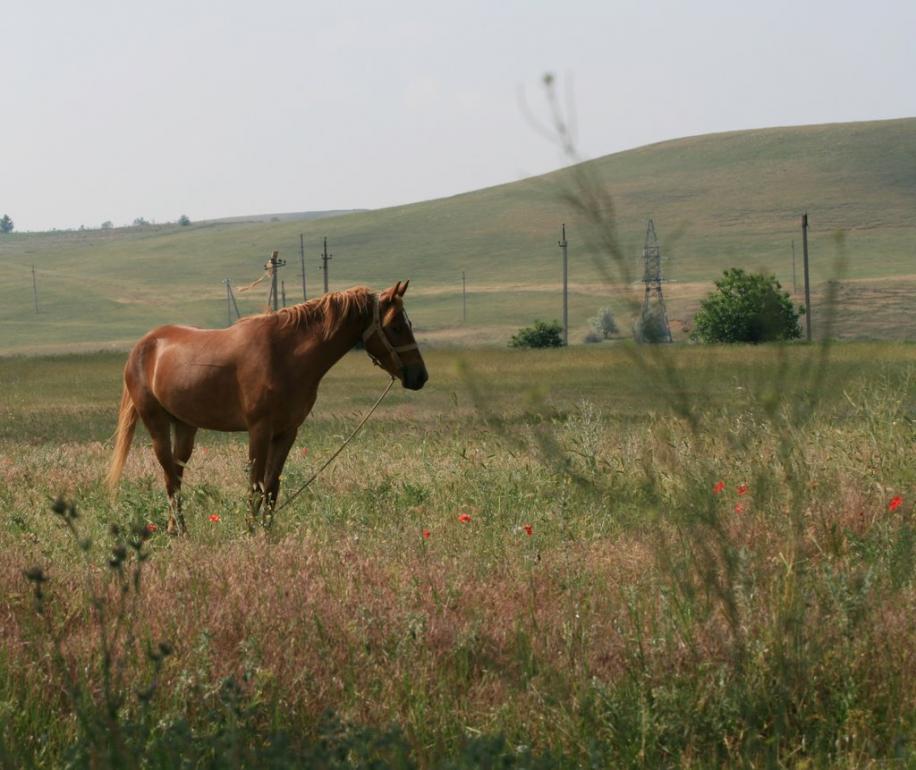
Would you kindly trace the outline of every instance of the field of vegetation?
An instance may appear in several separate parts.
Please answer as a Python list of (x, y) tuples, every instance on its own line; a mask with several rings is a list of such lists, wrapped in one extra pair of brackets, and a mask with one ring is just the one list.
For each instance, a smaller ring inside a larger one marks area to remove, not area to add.
[[(333, 257), (330, 270), (332, 290), (364, 283), (379, 289), (410, 277), (412, 316), (423, 343), (505, 343), (516, 330), (536, 318), (555, 319), (561, 314), (559, 228), (565, 221), (570, 243), (570, 340), (582, 341), (588, 317), (607, 304), (620, 314), (621, 328), (629, 332), (629, 314), (619, 290), (607, 290), (584, 220), (563, 202), (571, 171), (567, 170), (434, 201), (319, 220), (238, 221), (101, 229), (89, 222), (85, 231), (11, 234), (0, 238), (0, 353), (124, 347), (157, 323), (176, 322), (215, 327), (226, 324), (225, 278), (238, 288), (256, 279), (273, 248), (289, 263), (282, 273), (290, 303), (300, 300), (299, 233), (304, 235), (310, 296), (315, 296), (323, 277), (318, 268), (322, 237), (328, 236)], [(912, 339), (915, 335), (916, 233), (912, 215), (916, 181), (911, 169), (916, 147), (916, 118), (899, 120), (744, 131), (674, 140), (591, 160), (590, 172), (613, 196), (617, 235), (635, 281), (642, 279), (641, 253), (648, 218), (653, 216), (665, 257), (666, 290), (676, 338), (681, 338), (701, 298), (725, 268), (766, 269), (792, 289), (792, 241), (797, 255), (797, 301), (802, 291), (800, 214), (809, 211), (815, 303), (822, 301), (828, 280), (842, 279), (841, 313), (833, 333), (842, 338)], [(238, 297), (243, 314), (264, 308), (264, 285)], [(845, 233), (844, 267), (839, 269), (833, 240), (837, 230)], [(468, 323), (462, 323), (461, 272), (468, 278)], [(40, 312), (34, 313), (31, 266), (36, 266)]]
[[(281, 512), (269, 534), (245, 532), (244, 437), (205, 433), (188, 467), (185, 500), (190, 536), (174, 540), (165, 534), (166, 503), (157, 467), (142, 429), (127, 465), (120, 498), (110, 504), (102, 484), (118, 402), (122, 353), (0, 360), (0, 767), (392, 767), (851, 768), (908, 767), (916, 763), (916, 463), (916, 347), (887, 342), (743, 347), (607, 345), (550, 351), (434, 350), (425, 355), (432, 380), (422, 392), (393, 391), (363, 433), (309, 491)], [(330, 373), (292, 454), (283, 481), (293, 489), (337, 446), (385, 384), (363, 354), (353, 352)]]

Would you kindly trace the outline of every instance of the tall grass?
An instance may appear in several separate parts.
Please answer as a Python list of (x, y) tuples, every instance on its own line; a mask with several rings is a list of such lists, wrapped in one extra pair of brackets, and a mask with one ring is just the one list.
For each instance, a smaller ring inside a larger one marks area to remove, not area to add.
[[(914, 712), (913, 446), (913, 349), (894, 345), (874, 372), (867, 366), (868, 347), (840, 350), (825, 375), (833, 383), (860, 363), (860, 372), (807, 410), (803, 424), (774, 389), (778, 383), (803, 388), (809, 349), (743, 351), (739, 363), (728, 350), (657, 350), (693, 393), (717, 391), (705, 405), (692, 395), (694, 423), (659, 398), (649, 411), (615, 409), (614, 393), (601, 393), (601, 354), (577, 351), (504, 357), (474, 375), (484, 410), (478, 417), (418, 411), (412, 424), (395, 418), (404, 405), (374, 425), (308, 497), (289, 506), (269, 539), (244, 535), (243, 449), (236, 443), (205, 444), (189, 468), (188, 540), (164, 537), (165, 503), (149, 448), (131, 456), (120, 507), (109, 508), (99, 481), (107, 454), (99, 444), (5, 443), (2, 452), (5, 522), (0, 534), (0, 570), (9, 591), (1, 604), (2, 751), (9, 765), (170, 766), (180, 754), (202, 765), (255, 766), (269, 755), (276, 766), (336, 762), (468, 766), (495, 752), (503, 761), (550, 766), (857, 766), (911, 756)], [(292, 485), (344, 429), (342, 418), (316, 422), (306, 456), (297, 450), (284, 477)], [(590, 373), (579, 392), (549, 392), (549, 373), (559, 361)], [(115, 570), (110, 523), (133, 535), (159, 527)], [(76, 535), (48, 507), (58, 490), (80, 501)], [(117, 720), (127, 751), (113, 755), (102, 731), (88, 729), (92, 716)], [(135, 600), (123, 601), (119, 568), (142, 574)], [(497, 371), (513, 384), (513, 397), (486, 398)], [(43, 568), (41, 614), (23, 569)], [(121, 632), (106, 655), (103, 639), (119, 623)], [(624, 378), (638, 389), (644, 375), (634, 367)], [(159, 641), (170, 645), (170, 656), (154, 661)]]

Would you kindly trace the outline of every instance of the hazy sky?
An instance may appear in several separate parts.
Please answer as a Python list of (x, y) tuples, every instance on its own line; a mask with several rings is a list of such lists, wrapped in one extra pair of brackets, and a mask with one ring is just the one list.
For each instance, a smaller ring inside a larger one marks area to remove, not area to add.
[(581, 152), (591, 158), (663, 139), (727, 129), (916, 116), (916, 0), (823, 1), (656, 0), (494, 0), (365, 2), (133, 0), (1, 0), (0, 16), (0, 214), (9, 213), (19, 230), (125, 224), (140, 216), (159, 221), (287, 211), (381, 207), (449, 195), (551, 170), (562, 163), (558, 151), (532, 128), (519, 104), (522, 92), (534, 113), (545, 113), (540, 77), (551, 70), (574, 98)]

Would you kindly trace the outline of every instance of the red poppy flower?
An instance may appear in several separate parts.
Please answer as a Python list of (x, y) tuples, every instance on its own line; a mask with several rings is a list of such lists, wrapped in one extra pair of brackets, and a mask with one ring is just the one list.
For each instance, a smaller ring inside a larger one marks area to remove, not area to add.
[(526, 533), (529, 537), (532, 536), (533, 532), (533, 525), (529, 523), (524, 525), (523, 528)]
[(154, 523), (151, 522), (146, 525), (146, 531), (150, 533), (154, 533), (158, 530), (158, 526)]
[(737, 494), (740, 496), (746, 494), (748, 490), (748, 486), (745, 482), (745, 484), (740, 484), (737, 488)]
[(466, 513), (462, 513), (457, 517), (459, 522), (466, 523), (470, 523), (471, 521), (471, 517), (470, 515)]
[(426, 529), (424, 529), (422, 533), (423, 538), (425, 539), (429, 539), (431, 535), (431, 534), (430, 530)]
[(744, 506), (740, 503), (737, 503), (734, 507), (734, 511), (737, 513), (743, 513), (745, 509), (744, 510)]
[(713, 487), (713, 493), (717, 495), (722, 492), (725, 488), (725, 482), (720, 480), (721, 481), (717, 481)]
[(221, 518), (219, 514), (215, 513), (209, 515), (209, 521), (216, 523), (221, 521)]
[(888, 510), (893, 511), (897, 510), (902, 504), (903, 500), (901, 496), (897, 495), (890, 500), (888, 504)]
[(300, 452), (301, 456), (305, 457), (308, 453), (308, 449), (309, 448), (305, 447), (300, 450)]

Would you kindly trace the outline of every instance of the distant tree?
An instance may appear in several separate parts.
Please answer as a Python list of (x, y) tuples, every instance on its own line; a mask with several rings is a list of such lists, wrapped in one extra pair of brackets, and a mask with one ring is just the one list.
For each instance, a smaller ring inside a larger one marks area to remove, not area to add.
[(536, 319), (533, 326), (523, 328), (511, 338), (509, 346), (520, 348), (547, 348), (563, 346), (562, 327), (558, 321), (547, 322)]
[(756, 344), (761, 342), (797, 339), (801, 336), (799, 317), (805, 310), (793, 306), (790, 297), (773, 275), (751, 274), (739, 268), (724, 270), (724, 276), (715, 282), (716, 290), (703, 301), (695, 317), (692, 338), (709, 343), (730, 343), (743, 342)]
[[(593, 335), (598, 341), (611, 338), (619, 332), (618, 326), (611, 310), (609, 307), (604, 307), (599, 310), (597, 315), (589, 320)], [(593, 341), (588, 339), (585, 341)]]
[(0, 232), (7, 234), (13, 231), (14, 227), (14, 223), (8, 215), (4, 215), (0, 220)]
[(106, 230), (112, 229), (113, 227), (113, 223), (111, 220), (107, 220), (101, 224), (101, 229)]
[(183, 214), (178, 218), (178, 224), (182, 226), (187, 226), (191, 224), (190, 218), (187, 215)]
[(142, 217), (138, 217), (133, 220), (133, 226), (145, 226), (150, 223)]

